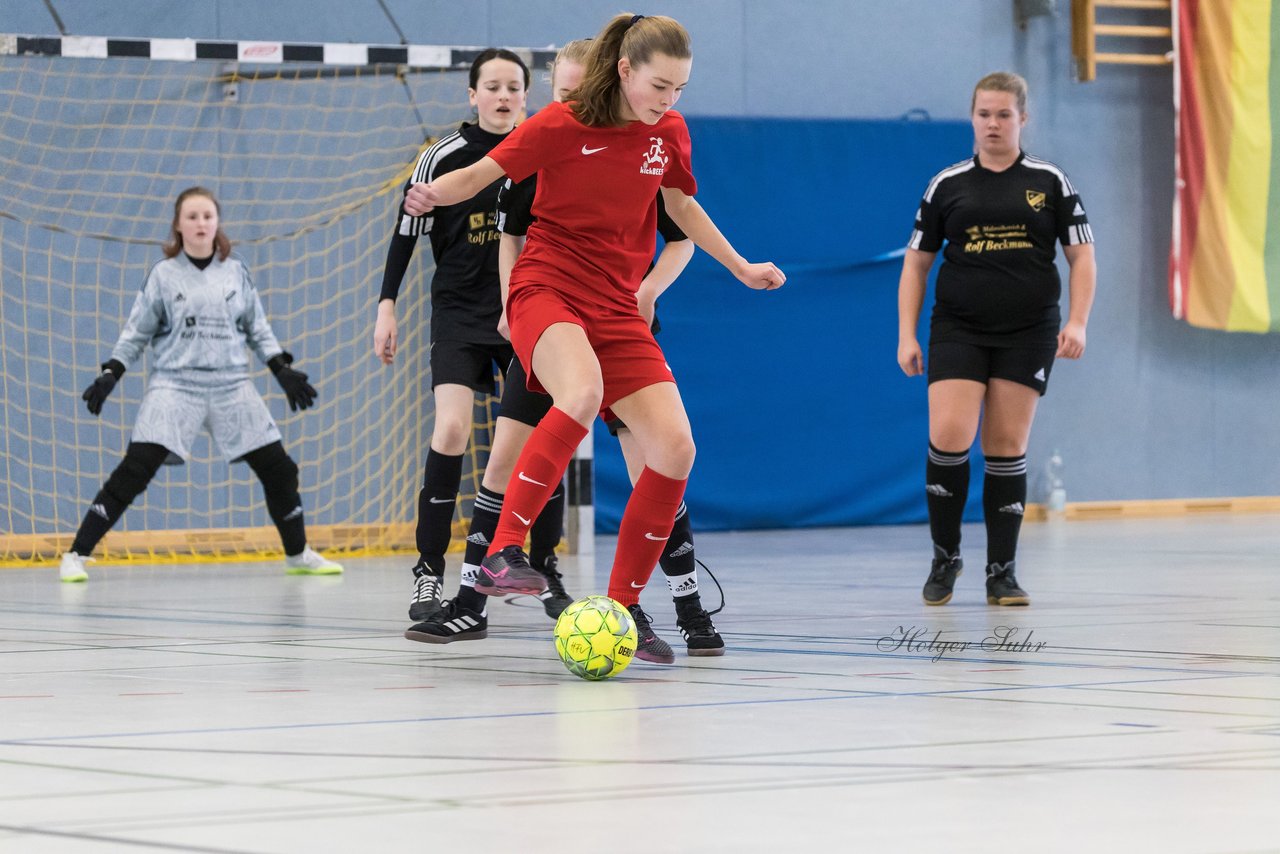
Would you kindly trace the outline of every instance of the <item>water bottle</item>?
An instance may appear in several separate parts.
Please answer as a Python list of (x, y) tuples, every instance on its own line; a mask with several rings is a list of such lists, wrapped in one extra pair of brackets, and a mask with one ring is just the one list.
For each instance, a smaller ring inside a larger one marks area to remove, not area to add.
[(1065, 510), (1066, 494), (1062, 477), (1063, 465), (1063, 459), (1056, 448), (1049, 459), (1046, 467), (1047, 471), (1047, 479), (1049, 486), (1047, 509), (1051, 514), (1060, 514)]

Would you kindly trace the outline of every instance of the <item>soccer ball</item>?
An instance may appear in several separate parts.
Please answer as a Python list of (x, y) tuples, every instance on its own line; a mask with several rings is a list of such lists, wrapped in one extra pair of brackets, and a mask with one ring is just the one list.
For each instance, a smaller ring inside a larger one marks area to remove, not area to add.
[(600, 680), (615, 676), (628, 666), (636, 650), (637, 632), (630, 614), (625, 607), (615, 600), (603, 595), (592, 595), (571, 604), (560, 614), (554, 629), (556, 651), (566, 667), (577, 676), (589, 680)]

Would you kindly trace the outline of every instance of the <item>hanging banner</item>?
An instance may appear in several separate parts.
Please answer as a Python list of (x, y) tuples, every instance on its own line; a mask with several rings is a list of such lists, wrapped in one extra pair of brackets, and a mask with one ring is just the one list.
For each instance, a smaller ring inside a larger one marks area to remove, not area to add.
[(1170, 299), (1173, 315), (1195, 326), (1229, 331), (1280, 332), (1280, 137), (1274, 129), (1280, 110), (1280, 0), (1175, 0), (1176, 190), (1170, 270)]

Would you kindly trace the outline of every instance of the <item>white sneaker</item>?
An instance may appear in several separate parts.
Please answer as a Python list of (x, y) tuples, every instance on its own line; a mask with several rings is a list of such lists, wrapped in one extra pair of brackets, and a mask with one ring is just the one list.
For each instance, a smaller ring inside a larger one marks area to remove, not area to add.
[(66, 583), (79, 583), (88, 581), (88, 575), (85, 569), (85, 564), (93, 559), (69, 551), (62, 554), (60, 568), (60, 581)]
[(300, 554), (292, 556), (286, 556), (286, 573), (293, 575), (335, 575), (343, 573), (344, 569), (341, 565), (327, 559), (308, 546)]

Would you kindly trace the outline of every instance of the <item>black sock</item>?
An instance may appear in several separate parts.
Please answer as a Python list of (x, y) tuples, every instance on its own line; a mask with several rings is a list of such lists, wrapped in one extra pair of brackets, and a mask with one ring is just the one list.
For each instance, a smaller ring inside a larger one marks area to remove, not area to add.
[(119, 501), (104, 489), (95, 496), (90, 509), (86, 514), (78, 529), (69, 551), (85, 557), (90, 556), (96, 546), (121, 516), (128, 505)]
[(495, 492), (481, 485), (474, 503), (472, 516), (467, 537), (460, 584), (456, 598), (457, 604), (478, 613), (484, 613), (488, 596), (477, 592), (474, 587), (476, 573), (487, 552), (498, 524), (503, 502), (503, 494)]
[(118, 520), (128, 506), (146, 487), (168, 455), (168, 450), (159, 444), (131, 442), (121, 463), (117, 466), (95, 498), (78, 531), (69, 551), (85, 557), (90, 556), (96, 546)]
[(987, 564), (1004, 564), (1015, 559), (1019, 533), (1023, 517), (1027, 490), (1026, 457), (1022, 455), (1017, 457), (987, 457), (984, 485), (984, 514), (987, 532)]
[(492, 491), (481, 485), (474, 503), (464, 556), (464, 564), (477, 567), (486, 555), (497, 527), (503, 503), (503, 494)]
[(418, 514), (416, 530), (416, 543), (422, 560), (434, 574), (443, 576), (445, 566), (444, 555), (448, 548), (452, 534), (452, 524), (461, 477), (463, 455), (446, 455), (429, 449), (424, 468), (423, 487), (420, 491), (418, 499)]
[(968, 450), (956, 451), (941, 451), (930, 443), (926, 472), (926, 492), (931, 534), (934, 545), (952, 557), (958, 555), (961, 538), (961, 525), (969, 487), (970, 471)]
[(246, 454), (243, 459), (261, 480), (269, 514), (278, 530), (286, 555), (293, 556), (303, 553), (307, 543), (304, 516), (299, 490), (298, 467), (283, 448), (283, 443), (278, 441)]
[(530, 532), (530, 558), (533, 566), (541, 568), (549, 556), (553, 555), (563, 536), (564, 528), (565, 498), (566, 489), (563, 479), (561, 484), (557, 487), (532, 525)]
[(659, 559), (661, 569), (667, 580), (669, 589), (674, 599), (678, 601), (685, 597), (698, 595), (698, 584), (693, 537), (687, 505), (683, 501), (678, 509), (671, 533)]

